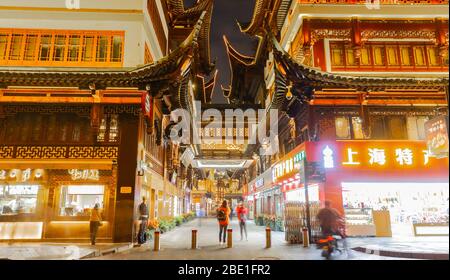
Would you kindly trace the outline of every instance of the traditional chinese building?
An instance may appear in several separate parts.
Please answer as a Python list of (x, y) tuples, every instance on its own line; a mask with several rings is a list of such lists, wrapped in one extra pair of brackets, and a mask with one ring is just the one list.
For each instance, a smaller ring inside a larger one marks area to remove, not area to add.
[[(177, 12), (177, 16), (191, 19), (190, 27), (176, 44), (172, 43), (169, 30), (174, 18), (168, 16), (173, 3), (182, 1), (149, 1), (135, 0), (123, 5), (123, 1), (92, 1), (84, 3), (81, 9), (66, 9), (64, 2), (51, 4), (26, 1), (18, 6), (15, 1), (3, 1), (0, 12), (0, 239), (33, 240), (89, 240), (89, 210), (99, 202), (105, 224), (99, 230), (99, 241), (128, 242), (133, 240), (133, 225), (142, 196), (148, 197), (151, 218), (177, 215), (188, 210), (190, 185), (180, 183), (174, 171), (179, 167), (179, 146), (163, 137), (164, 128), (169, 124), (168, 113), (179, 108), (191, 110), (191, 104), (197, 96), (187, 84), (211, 73), (209, 59), (209, 30), (212, 1), (200, 1), (193, 8), (196, 12), (191, 15), (183, 9)], [(211, 85), (198, 82), (198, 93)]]
[[(439, 159), (431, 156), (426, 144), (425, 123), (437, 116), (448, 115), (448, 1), (381, 1), (379, 6), (370, 5), (362, 1), (284, 1), (258, 0), (250, 23), (240, 26), (243, 32), (261, 38), (258, 53), (266, 53), (264, 75), (266, 91), (262, 99), (264, 108), (278, 109), (280, 128), (279, 137), (280, 153), (264, 160), (260, 174), (271, 168), (272, 184), (251, 187), (263, 176), (257, 173), (249, 185), (253, 199), (271, 190), (273, 194), (264, 194), (257, 213), (284, 216), (283, 205), (289, 202), (308, 203), (312, 214), (319, 207), (319, 203), (328, 200), (346, 216), (350, 232), (355, 235), (369, 235), (412, 234), (409, 227), (414, 223), (448, 222), (448, 158)], [(380, 226), (383, 215), (390, 215), (389, 226)], [(317, 230), (317, 223), (312, 218), (304, 225)], [(427, 209), (429, 204), (435, 205), (434, 211)]]

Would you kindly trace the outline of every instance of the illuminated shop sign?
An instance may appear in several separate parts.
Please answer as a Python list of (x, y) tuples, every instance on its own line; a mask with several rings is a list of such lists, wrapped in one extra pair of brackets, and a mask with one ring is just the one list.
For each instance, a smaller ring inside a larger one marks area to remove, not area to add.
[(100, 176), (99, 175), (99, 170), (85, 170), (71, 169), (67, 171), (71, 176), (72, 180), (91, 180), (98, 181)]
[(329, 169), (339, 166), (344, 167), (387, 167), (391, 166), (402, 167), (427, 166), (430, 161), (430, 154), (428, 150), (420, 149), (414, 146), (409, 145), (399, 146), (391, 146), (389, 145), (383, 146), (379, 144), (377, 145), (361, 147), (360, 145), (346, 145), (338, 151), (337, 148), (327, 145), (322, 150), (322, 158), (324, 168)]
[(426, 138), (428, 150), (432, 156), (441, 157), (448, 156), (449, 150), (448, 125), (448, 116), (439, 116), (430, 120), (425, 123)]
[(43, 177), (44, 171), (40, 169), (33, 170), (29, 168), (28, 169), (22, 170), (17, 169), (7, 170), (0, 170), (0, 180), (9, 180), (23, 182), (27, 182), (33, 179), (39, 179)]
[(0, 195), (37, 195), (39, 187), (36, 185), (10, 185), (6, 186), (0, 186)]
[(272, 174), (273, 182), (276, 182), (278, 178), (282, 177), (295, 171), (298, 171), (300, 167), (300, 163), (306, 158), (305, 152), (301, 150), (301, 152), (297, 154), (292, 157), (286, 159), (275, 165), (272, 170)]

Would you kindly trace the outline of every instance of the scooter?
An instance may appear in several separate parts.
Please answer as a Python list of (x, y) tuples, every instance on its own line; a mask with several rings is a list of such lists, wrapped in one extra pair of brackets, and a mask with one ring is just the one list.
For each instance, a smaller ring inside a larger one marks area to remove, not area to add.
[(322, 250), (321, 255), (323, 257), (328, 260), (332, 259), (332, 254), (336, 251), (337, 251), (342, 254), (342, 250), (338, 248), (338, 241), (342, 238), (338, 235), (328, 235), (323, 238), (319, 239), (317, 242), (317, 248)]

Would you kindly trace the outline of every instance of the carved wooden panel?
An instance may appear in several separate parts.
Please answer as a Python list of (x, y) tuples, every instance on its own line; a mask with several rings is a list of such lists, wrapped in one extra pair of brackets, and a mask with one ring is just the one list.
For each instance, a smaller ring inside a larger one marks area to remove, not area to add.
[(76, 106), (72, 105), (68, 106), (64, 105), (38, 105), (40, 106), (32, 105), (25, 105), (6, 105), (2, 106), (3, 108), (3, 114), (7, 116), (11, 116), (15, 115), (19, 113), (33, 113), (46, 114), (69, 113), (74, 113), (80, 116), (88, 117), (90, 114), (91, 106)]
[(6, 158), (10, 159), (14, 158), (21, 159), (67, 159), (65, 158), (74, 159), (118, 159), (119, 147), (115, 146), (76, 146), (72, 147), (66, 146), (0, 146), (0, 158)]
[(5, 159), (9, 159), (14, 158), (14, 147), (12, 146), (0, 146), (0, 158)]
[(103, 159), (117, 159), (118, 157), (118, 152), (119, 148), (117, 147), (70, 147), (69, 150), (68, 158), (82, 158)]

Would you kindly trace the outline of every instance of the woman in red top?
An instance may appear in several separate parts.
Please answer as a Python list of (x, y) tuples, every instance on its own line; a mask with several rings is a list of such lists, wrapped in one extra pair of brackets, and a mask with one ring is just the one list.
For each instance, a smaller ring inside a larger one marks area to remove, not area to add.
[(247, 208), (244, 205), (241, 201), (236, 209), (237, 217), (239, 221), (240, 228), (241, 240), (243, 240), (243, 231), (245, 232), (245, 236), (247, 241), (248, 241), (247, 235), (246, 222), (246, 216), (248, 212)]
[(219, 237), (219, 241), (220, 245), (225, 244), (226, 242), (226, 238), (227, 228), (229, 224), (229, 216), (231, 211), (227, 204), (227, 200), (224, 200), (221, 206), (217, 210), (217, 216), (219, 223), (220, 228)]

